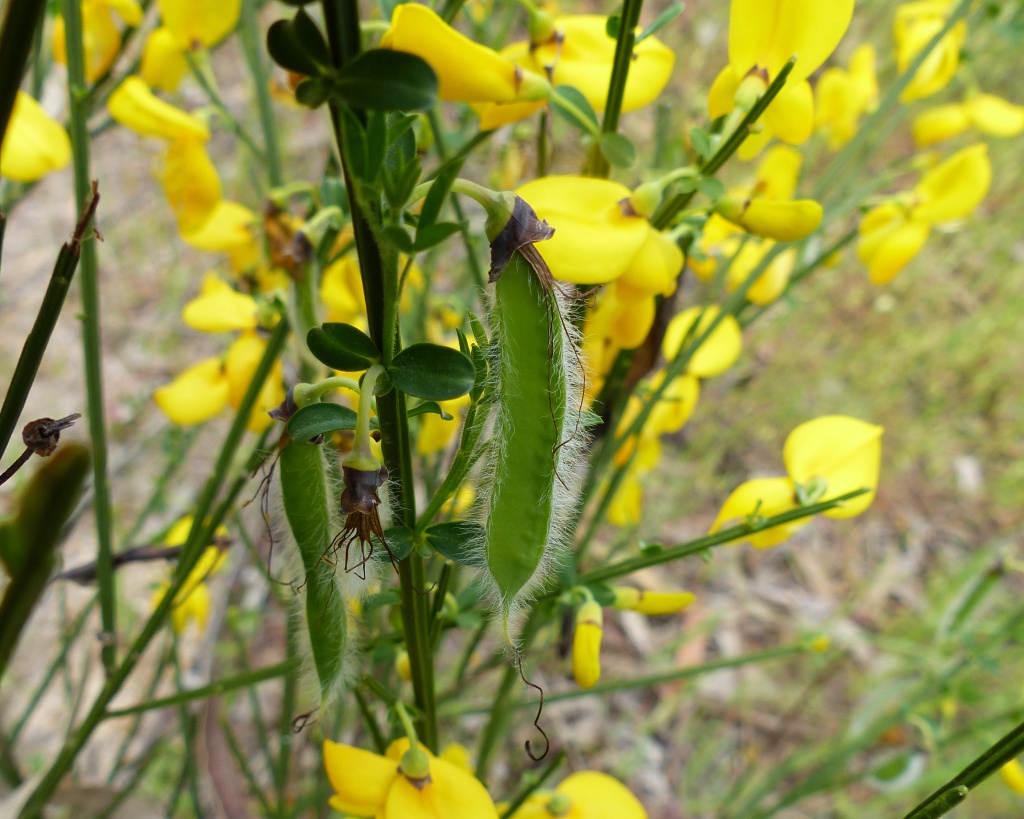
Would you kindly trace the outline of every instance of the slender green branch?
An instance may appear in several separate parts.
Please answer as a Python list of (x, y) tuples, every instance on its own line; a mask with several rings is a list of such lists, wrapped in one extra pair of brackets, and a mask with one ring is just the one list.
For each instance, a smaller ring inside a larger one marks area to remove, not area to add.
[(63, 306), (84, 246), (92, 243), (86, 241), (86, 233), (92, 222), (99, 199), (95, 193), (83, 210), (70, 241), (62, 246), (53, 269), (47, 288), (32, 328), (27, 336), (0, 410), (0, 458), (4, 454), (15, 429)]
[(268, 180), (272, 189), (284, 184), (280, 145), (270, 92), (270, 73), (261, 46), (261, 37), (258, 19), (259, 2), (255, 0), (243, 0), (240, 21), (239, 32), (245, 58), (254, 84), (256, 100), (263, 137)]
[(567, 755), (566, 751), (562, 748), (545, 767), (543, 771), (537, 776), (531, 776), (525, 785), (509, 802), (502, 815), (502, 819), (506, 819), (513, 816), (518, 809), (524, 805), (531, 795), (537, 791), (555, 772), (564, 762)]
[[(238, 447), (245, 433), (248, 420), (265, 381), (282, 349), (288, 334), (288, 322), (282, 317), (273, 331), (224, 441), (213, 470), (196, 504), (195, 520), (183, 549), (182, 557), (163, 598), (154, 610), (117, 668), (107, 679), (81, 724), (73, 731), (23, 807), (21, 816), (28, 819), (39, 815), (95, 729), (107, 717), (107, 706), (120, 690), (151, 641), (167, 620), (175, 599), (201, 555), (205, 541), (200, 538), (207, 533), (201, 523), (209, 516), (216, 497), (234, 464)], [(215, 516), (211, 522), (215, 527), (219, 522)]]
[[(386, 367), (401, 348), (397, 322), (398, 256), (390, 251), (385, 258), (373, 227), (380, 227), (379, 201), (370, 203), (370, 212), (354, 193), (356, 189), (344, 160), (342, 164), (347, 189), (350, 193), (350, 212), (366, 302), (369, 334), (383, 354), (382, 362)], [(414, 551), (399, 567), (403, 629), (409, 654), (415, 699), (418, 711), (417, 731), (424, 744), (433, 751), (437, 751), (436, 698), (434, 687), (433, 656), (427, 643), (428, 606), (423, 558)], [(398, 522), (412, 528), (416, 519), (411, 450), (404, 394), (396, 389), (378, 398), (378, 415), (385, 466), (395, 485), (395, 515)], [(357, 56), (361, 48), (358, 6), (345, 0), (322, 0), (325, 24), (333, 65), (339, 69)], [(335, 100), (331, 105), (331, 115), (340, 157), (346, 156), (339, 104)]]
[(106, 712), (104, 719), (118, 718), (178, 705), (221, 695), (240, 688), (250, 686), (286, 675), (299, 668), (300, 661), (297, 657), (271, 666), (254, 670), (214, 682), (202, 687), (183, 691), (173, 695)]
[(359, 688), (353, 688), (353, 694), (357, 703), (358, 708), (363, 718), (375, 747), (379, 754), (384, 754), (387, 748), (388, 743), (377, 719), (370, 708), (365, 696)]
[[(103, 638), (101, 656), (106, 673), (111, 675), (117, 662), (116, 581), (113, 569), (112, 510), (107, 464), (108, 454), (104, 407), (100, 300), (96, 242), (88, 242), (82, 247), (81, 268), (82, 311), (81, 324), (88, 418), (93, 466), (93, 506), (97, 539), (97, 577)], [(85, 70), (84, 33), (80, 3), (76, 0), (62, 0), (62, 12), (65, 24), (71, 143), (73, 155), (75, 199), (81, 213), (96, 191), (90, 183), (90, 161), (87, 122), (89, 111)]]
[[(613, 134), (617, 132), (628, 75), (633, 58), (633, 50), (641, 12), (644, 0), (624, 0), (620, 17), (617, 39), (604, 114), (601, 127), (601, 134)], [(600, 140), (595, 142), (590, 149), (584, 173), (591, 176), (607, 177), (610, 170), (610, 164), (601, 150)]]
[[(770, 84), (764, 93), (745, 115), (740, 120), (736, 127), (701, 169), (701, 176), (712, 177), (733, 156), (749, 135), (753, 126), (783, 88), (795, 64), (795, 58), (787, 62)], [(660, 230), (670, 226), (677, 215), (687, 207), (696, 194), (696, 190), (685, 194), (678, 194), (660, 206), (651, 220), (653, 226)]]
[(264, 816), (270, 817), (275, 813), (261, 787), (256, 779), (251, 767), (227, 719), (221, 716), (218, 720), (231, 754), (239, 768), (247, 784), (249, 793), (253, 795), (260, 804)]
[(675, 547), (653, 552), (595, 569), (579, 577), (577, 583), (584, 584), (603, 582), (647, 568), (701, 553), (713, 547), (744, 538), (755, 532), (815, 515), (840, 506), (845, 502), (866, 493), (869, 489), (858, 489), (827, 501), (805, 506), (763, 519), (755, 526), (747, 523), (737, 525)]

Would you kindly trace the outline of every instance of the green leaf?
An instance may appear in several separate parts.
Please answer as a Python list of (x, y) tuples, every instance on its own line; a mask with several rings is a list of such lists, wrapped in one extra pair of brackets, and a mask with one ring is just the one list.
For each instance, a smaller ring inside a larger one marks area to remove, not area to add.
[(341, 106), (341, 126), (343, 134), (343, 144), (345, 155), (345, 161), (351, 174), (358, 179), (365, 180), (368, 168), (368, 158), (366, 134), (362, 124), (353, 111), (347, 107)]
[(393, 360), (387, 371), (394, 385), (407, 394), (426, 400), (446, 400), (456, 398), (469, 392), (474, 385), (476, 371), (472, 360), (459, 351), (445, 346), (429, 343), (418, 343), (403, 349)]
[[(289, 436), (296, 441), (307, 442), (319, 435), (333, 432), (337, 430), (355, 430), (357, 416), (354, 410), (334, 403), (324, 402), (309, 405), (298, 410), (288, 422), (287, 428)], [(371, 425), (376, 419), (371, 419)]]
[(590, 590), (595, 600), (603, 607), (611, 607), (615, 601), (615, 594), (611, 587), (603, 583), (595, 583), (593, 584), (587, 584), (586, 588)]
[(337, 75), (336, 93), (347, 105), (362, 109), (407, 111), (428, 110), (437, 103), (438, 78), (427, 62), (415, 55), (389, 49), (372, 49), (361, 54), (342, 68)]
[(374, 558), (385, 562), (393, 558), (397, 561), (405, 559), (412, 552), (414, 544), (413, 530), (404, 526), (395, 526), (387, 529), (384, 533), (387, 549), (378, 543), (374, 544)]
[(465, 157), (456, 157), (440, 168), (424, 200), (419, 219), (419, 229), (422, 230), (434, 225), (449, 195), (452, 185), (462, 168)]
[(437, 414), (444, 420), (448, 421), (453, 420), (453, 416), (447, 412), (437, 403), (433, 401), (426, 401), (407, 411), (407, 417), (410, 418), (425, 414)]
[(625, 136), (617, 133), (606, 133), (601, 136), (600, 145), (601, 152), (611, 165), (620, 168), (630, 168), (636, 160), (636, 149), (632, 142)]
[(402, 209), (408, 201), (418, 181), (421, 171), (421, 164), (417, 156), (407, 160), (403, 157), (393, 164), (386, 164), (382, 176), (382, 185), (385, 197), (390, 208), (397, 211)]
[(696, 127), (691, 129), (689, 136), (692, 145), (699, 155), (705, 160), (709, 159), (713, 153), (713, 149), (710, 135), (703, 129)]
[(685, 6), (683, 2), (675, 2), (659, 14), (635, 39), (634, 44), (638, 44), (648, 37), (653, 35), (676, 19), (683, 13)]
[(612, 39), (617, 39), (619, 30), (621, 23), (621, 15), (611, 15), (606, 19), (605, 29), (607, 36)]
[(303, 9), (300, 9), (292, 20), (279, 20), (272, 24), (267, 34), (267, 49), (274, 61), (287, 70), (308, 76), (315, 76), (329, 69), (331, 62), (329, 51), (321, 33), (313, 20)]
[[(596, 134), (599, 129), (597, 116), (589, 102), (580, 91), (571, 86), (561, 85), (556, 87), (556, 94), (552, 95), (550, 102), (556, 113), (576, 128), (590, 134)], [(574, 105), (575, 110), (571, 110), (562, 105), (561, 98)]]
[(380, 111), (371, 111), (367, 117), (366, 133), (367, 153), (367, 165), (364, 178), (371, 184), (376, 181), (383, 165), (387, 147), (387, 122), (386, 115)]
[(425, 532), (427, 542), (440, 554), (452, 561), (463, 565), (478, 567), (485, 565), (483, 527), (476, 523), (461, 521), (438, 524), (427, 528)]
[(421, 227), (417, 230), (414, 246), (415, 252), (421, 252), (426, 250), (439, 244), (460, 230), (460, 225), (456, 223), (445, 222), (433, 224), (425, 228)]
[(351, 325), (340, 323), (326, 323), (319, 327), (312, 328), (307, 334), (306, 340), (310, 351), (318, 360), (332, 369), (349, 372), (365, 370), (380, 360), (381, 354), (373, 341), (359, 329)]
[(318, 78), (307, 78), (300, 81), (296, 87), (295, 93), (296, 99), (301, 105), (314, 109), (320, 107), (329, 99), (331, 92), (329, 84)]
[(385, 242), (399, 251), (408, 255), (412, 255), (416, 250), (412, 237), (409, 232), (404, 226), (397, 224), (388, 224), (381, 229), (382, 237)]
[(726, 191), (724, 184), (716, 178), (710, 177), (700, 177), (697, 182), (697, 187), (699, 191), (713, 201), (717, 201), (725, 195)]

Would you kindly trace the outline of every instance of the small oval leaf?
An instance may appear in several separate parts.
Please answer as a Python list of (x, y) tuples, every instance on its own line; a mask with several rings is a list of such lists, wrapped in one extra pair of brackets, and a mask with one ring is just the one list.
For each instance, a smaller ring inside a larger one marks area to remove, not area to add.
[(351, 107), (365, 109), (410, 111), (429, 110), (437, 103), (438, 81), (436, 74), (426, 61), (412, 54), (388, 49), (372, 49), (361, 54), (346, 65), (338, 74), (336, 91), (341, 100)]
[(459, 397), (467, 393), (473, 388), (476, 372), (475, 367), (471, 359), (458, 350), (430, 343), (418, 343), (404, 349), (392, 360), (388, 373), (394, 385), (407, 394), (426, 400), (440, 401)]
[[(599, 128), (597, 116), (588, 100), (579, 90), (571, 86), (561, 85), (556, 87), (556, 94), (552, 95), (550, 102), (556, 113), (576, 128), (590, 134), (597, 135)], [(571, 104), (572, 108), (566, 107), (565, 102)]]
[(267, 35), (267, 47), (271, 56), (277, 64), (288, 70), (308, 76), (314, 76), (330, 66), (330, 55), (323, 37), (312, 18), (300, 7), (293, 20), (280, 20), (271, 25)]
[(454, 416), (447, 412), (435, 401), (426, 401), (407, 411), (407, 417), (411, 418), (419, 415), (428, 414), (436, 414), (446, 421), (453, 420)]
[(614, 133), (606, 133), (601, 136), (600, 147), (601, 152), (611, 165), (621, 168), (630, 168), (636, 160), (636, 149), (632, 142), (622, 134)]
[(287, 427), (289, 436), (294, 440), (306, 443), (316, 436), (344, 429), (356, 429), (356, 413), (352, 409), (333, 403), (316, 403), (304, 407), (296, 412), (289, 421)]
[(427, 528), (425, 532), (428, 543), (440, 554), (452, 561), (463, 565), (478, 567), (485, 565), (483, 527), (476, 523), (461, 521), (438, 524)]
[(307, 334), (307, 345), (311, 353), (321, 362), (332, 369), (349, 372), (365, 370), (380, 360), (380, 352), (372, 340), (364, 333), (354, 326), (342, 323), (326, 323), (319, 327), (313, 327)]
[(404, 526), (395, 526), (387, 529), (384, 533), (386, 544), (386, 549), (378, 542), (374, 542), (373, 558), (386, 562), (393, 558), (396, 562), (405, 559), (412, 552), (414, 544), (412, 529)]

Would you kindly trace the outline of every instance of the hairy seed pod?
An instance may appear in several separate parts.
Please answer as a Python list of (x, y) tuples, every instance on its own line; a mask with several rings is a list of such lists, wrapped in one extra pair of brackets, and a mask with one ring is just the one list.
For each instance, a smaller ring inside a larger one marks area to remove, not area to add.
[(348, 627), (345, 597), (335, 566), (328, 562), (332, 539), (333, 505), (325, 459), (321, 447), (291, 440), (281, 452), (279, 466), (283, 503), (289, 528), (298, 548), (305, 572), (304, 592), (309, 637), (321, 695), (321, 708), (327, 703), (340, 684), (343, 676)]
[(584, 437), (579, 411), (582, 382), (582, 361), (565, 300), (554, 281), (537, 273), (522, 254), (516, 251), (498, 280), (491, 315), (494, 343), (493, 371), (498, 379), (497, 413), (494, 424), (494, 458), (484, 486), (485, 550), (488, 569), (499, 596), (507, 641), (513, 642), (508, 625), (525, 599), (540, 586), (565, 539), (565, 528), (576, 498), (576, 464)]

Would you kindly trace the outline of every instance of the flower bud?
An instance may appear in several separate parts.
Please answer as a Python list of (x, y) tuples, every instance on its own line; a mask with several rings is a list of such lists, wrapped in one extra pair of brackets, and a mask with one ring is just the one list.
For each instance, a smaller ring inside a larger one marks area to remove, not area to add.
[(592, 688), (600, 679), (600, 649), (603, 630), (603, 612), (601, 606), (591, 599), (579, 608), (576, 615), (573, 645), (573, 671), (575, 680), (580, 687), (586, 689)]
[(625, 587), (613, 588), (615, 596), (614, 607), (621, 610), (631, 610), (648, 615), (663, 615), (676, 613), (683, 610), (693, 603), (695, 597), (694, 593), (683, 591), (648, 591)]

